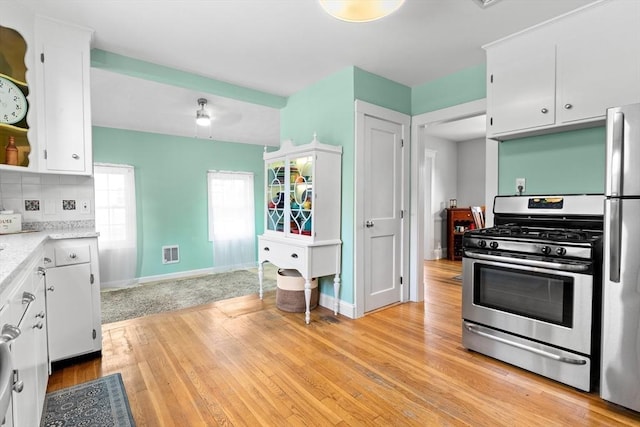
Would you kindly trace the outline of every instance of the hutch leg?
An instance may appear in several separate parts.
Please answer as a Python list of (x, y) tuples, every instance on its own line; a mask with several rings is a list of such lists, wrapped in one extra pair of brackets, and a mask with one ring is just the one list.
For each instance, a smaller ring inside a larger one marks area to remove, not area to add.
[(258, 262), (258, 268), (259, 288), (259, 297), (262, 301), (263, 297), (263, 262)]
[(341, 281), (339, 273), (336, 273), (335, 277), (334, 278), (334, 314), (338, 316), (339, 308), (339, 294), (341, 283)]
[(310, 310), (311, 292), (312, 294), (311, 287), (311, 279), (309, 278), (305, 278), (304, 292), (305, 300), (305, 308), (306, 306), (305, 315), (305, 320), (306, 324), (310, 324)]

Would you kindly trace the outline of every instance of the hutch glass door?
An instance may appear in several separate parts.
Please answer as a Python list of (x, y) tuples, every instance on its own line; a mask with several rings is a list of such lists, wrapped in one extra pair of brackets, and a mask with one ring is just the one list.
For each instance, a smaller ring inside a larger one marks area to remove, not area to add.
[(313, 190), (313, 156), (308, 155), (290, 159), (289, 165), (290, 179), (290, 213), (289, 230), (291, 234), (309, 236), (312, 234)]

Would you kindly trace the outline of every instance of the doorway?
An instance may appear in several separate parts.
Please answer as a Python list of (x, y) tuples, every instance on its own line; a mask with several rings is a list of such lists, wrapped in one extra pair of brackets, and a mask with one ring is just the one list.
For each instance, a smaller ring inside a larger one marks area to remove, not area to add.
[[(412, 117), (411, 176), (411, 222), (410, 263), (410, 279), (409, 300), (414, 301), (422, 301), (424, 297), (423, 264), (425, 257), (425, 230), (427, 226), (425, 219), (425, 198), (432, 195), (430, 189), (425, 187), (428, 180), (426, 176), (429, 165), (426, 154), (428, 147), (427, 140), (430, 134), (437, 134), (437, 128), (444, 129), (455, 126), (455, 122), (484, 115), (486, 111), (486, 103), (483, 99)], [(489, 206), (497, 191), (497, 173), (498, 142), (486, 139), (484, 164), (485, 178), (483, 204)], [(441, 158), (436, 154), (432, 168), (437, 168)], [(444, 212), (445, 206), (437, 206), (433, 203), (432, 209)], [(493, 220), (487, 214), (487, 226)], [(441, 218), (442, 224), (446, 223), (446, 218)]]

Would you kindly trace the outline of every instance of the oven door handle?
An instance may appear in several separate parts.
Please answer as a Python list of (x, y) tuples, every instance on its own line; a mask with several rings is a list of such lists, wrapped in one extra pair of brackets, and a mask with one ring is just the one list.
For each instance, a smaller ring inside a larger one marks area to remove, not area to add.
[(589, 266), (585, 264), (572, 264), (558, 263), (511, 257), (503, 255), (499, 256), (493, 255), (467, 250), (464, 255), (470, 258), (484, 260), (488, 261), (503, 262), (507, 259), (516, 264), (535, 267), (556, 269), (557, 270), (571, 272), (583, 272), (589, 270)]
[(558, 355), (550, 352), (505, 339), (482, 331), (472, 325), (468, 324), (465, 322), (464, 327), (471, 333), (479, 335), (485, 338), (489, 339), (524, 350), (531, 352), (544, 357), (564, 363), (576, 365), (586, 365), (587, 361), (583, 359), (576, 359)]

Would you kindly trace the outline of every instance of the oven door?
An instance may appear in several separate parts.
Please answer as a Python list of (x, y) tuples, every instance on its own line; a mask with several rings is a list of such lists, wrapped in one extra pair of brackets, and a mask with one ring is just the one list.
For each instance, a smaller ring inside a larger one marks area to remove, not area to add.
[[(531, 260), (492, 255), (483, 256), (493, 260), (473, 258), (473, 251), (467, 251), (463, 260), (463, 271), (462, 314), (465, 320), (523, 337), (532, 340), (587, 355), (591, 354), (593, 274), (558, 270), (558, 263), (548, 263), (551, 268), (544, 268), (544, 262), (535, 261), (541, 266), (531, 266)], [(573, 262), (568, 270), (588, 270), (588, 263), (584, 264), (585, 268), (578, 267)]]

